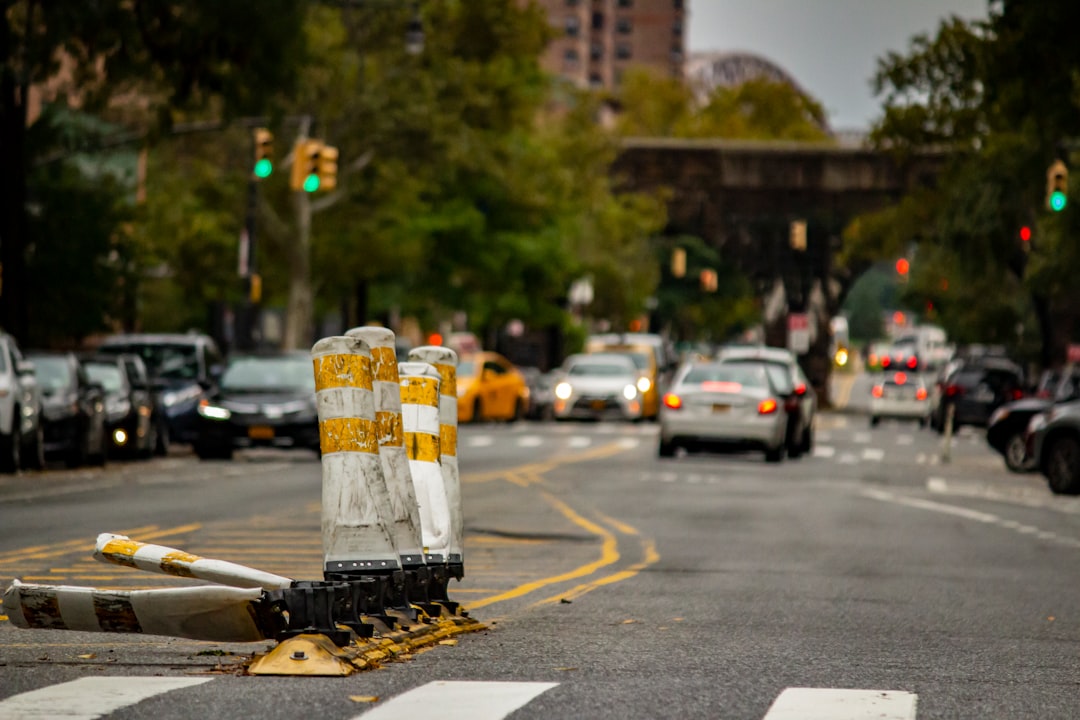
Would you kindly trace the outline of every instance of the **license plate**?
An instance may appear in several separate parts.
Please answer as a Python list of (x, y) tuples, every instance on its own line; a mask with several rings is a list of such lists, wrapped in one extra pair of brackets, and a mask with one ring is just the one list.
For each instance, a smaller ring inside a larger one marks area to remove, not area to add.
[(597, 410), (603, 410), (606, 404), (604, 400), (592, 400), (591, 405), (592, 409)]
[(731, 410), (731, 406), (727, 404), (713, 404), (712, 409), (714, 413), (725, 413)]
[(253, 439), (273, 439), (275, 434), (273, 427), (267, 426), (251, 426), (248, 431), (249, 437)]

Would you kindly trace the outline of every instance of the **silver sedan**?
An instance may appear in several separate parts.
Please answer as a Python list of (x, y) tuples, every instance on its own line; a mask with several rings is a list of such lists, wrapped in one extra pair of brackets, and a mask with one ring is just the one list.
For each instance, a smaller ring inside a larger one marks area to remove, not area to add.
[(641, 420), (643, 409), (643, 395), (648, 386), (642, 382), (642, 375), (628, 354), (618, 353), (589, 353), (569, 356), (555, 378), (553, 415), (557, 420), (573, 418), (592, 419), (614, 418), (629, 420)]
[(677, 448), (753, 449), (764, 450), (767, 462), (780, 462), (784, 457), (787, 416), (782, 397), (772, 383), (770, 376), (762, 364), (748, 363), (733, 364), (709, 362), (692, 364), (682, 367), (663, 399), (660, 414), (660, 433), (659, 456), (672, 457)]

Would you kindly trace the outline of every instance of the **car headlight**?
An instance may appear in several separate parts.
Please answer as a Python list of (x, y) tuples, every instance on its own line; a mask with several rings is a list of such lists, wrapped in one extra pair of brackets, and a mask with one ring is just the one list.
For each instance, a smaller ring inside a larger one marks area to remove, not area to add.
[(228, 420), (231, 416), (231, 412), (229, 409), (213, 405), (205, 400), (199, 404), (198, 409), (199, 415), (208, 419), (221, 421)]
[(166, 407), (170, 407), (175, 404), (178, 400), (178, 393), (170, 391), (162, 394), (162, 402)]
[[(641, 393), (647, 393), (652, 386), (651, 381), (646, 377), (642, 377), (637, 380), (636, 386)], [(628, 397), (629, 400), (633, 398)]]
[(560, 382), (555, 388), (555, 393), (556, 397), (562, 400), (566, 400), (570, 398), (573, 392), (572, 386), (566, 382)]
[(637, 389), (634, 385), (630, 384), (625, 386), (622, 393), (624, 397), (628, 400), (633, 400), (637, 395)]

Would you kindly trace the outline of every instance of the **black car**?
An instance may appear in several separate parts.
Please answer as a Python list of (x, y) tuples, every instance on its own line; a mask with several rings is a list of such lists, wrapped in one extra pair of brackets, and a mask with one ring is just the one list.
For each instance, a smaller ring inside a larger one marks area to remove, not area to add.
[[(1045, 374), (1034, 397), (1028, 397), (1002, 405), (991, 416), (987, 429), (987, 442), (1003, 456), (1007, 467), (1014, 472), (1026, 472), (1037, 470), (1035, 459), (1028, 455), (1026, 445), (1027, 429), (1032, 417), (1048, 410), (1051, 406), (1080, 399), (1080, 367), (1069, 367), (1062, 371)], [(1057, 384), (1047, 390), (1047, 385), (1055, 379)]]
[(141, 366), (141, 360), (135, 356), (116, 355), (92, 357), (83, 360), (83, 365), (89, 378), (103, 387), (105, 392), (106, 427), (109, 437), (109, 455), (116, 457), (151, 457), (157, 447), (158, 427), (154, 419), (154, 406), (150, 388), (143, 369), (142, 377), (129, 371), (131, 366)]
[(99, 354), (128, 354), (138, 356), (145, 365), (150, 376), (156, 412), (164, 418), (157, 448), (157, 453), (162, 455), (170, 442), (186, 444), (194, 442), (197, 432), (199, 404), (213, 388), (223, 367), (223, 358), (214, 340), (207, 335), (196, 333), (164, 333), (160, 334), (119, 334), (106, 337), (97, 349)]
[(70, 468), (85, 465), (103, 465), (106, 459), (109, 437), (106, 427), (105, 392), (102, 385), (92, 381), (74, 353), (45, 353), (30, 353), (27, 358), (34, 364), (36, 377), (42, 394), (42, 419), (45, 456), (61, 458)]
[(981, 427), (987, 426), (995, 410), (1004, 404), (1024, 398), (1024, 376), (1020, 367), (1005, 358), (983, 358), (965, 362), (954, 367), (940, 382), (936, 392), (938, 401), (932, 412), (931, 425), (943, 433), (950, 408), (953, 412), (953, 430), (965, 425)]
[(252, 447), (303, 448), (319, 452), (319, 426), (316, 405), (314, 374), (310, 354), (305, 352), (280, 352), (282, 353), (241, 355), (231, 357), (214, 392), (200, 403), (194, 450), (201, 459), (231, 459), (234, 449)]

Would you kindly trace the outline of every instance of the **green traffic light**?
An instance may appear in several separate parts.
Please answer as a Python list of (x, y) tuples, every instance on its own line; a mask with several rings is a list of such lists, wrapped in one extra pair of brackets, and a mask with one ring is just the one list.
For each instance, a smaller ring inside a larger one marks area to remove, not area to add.
[(318, 175), (314, 174), (310, 174), (305, 179), (303, 183), (303, 188), (305, 191), (310, 193), (319, 190), (320, 182)]
[(1050, 197), (1050, 206), (1053, 211), (1058, 212), (1062, 211), (1067, 206), (1067, 199), (1065, 193), (1058, 191), (1054, 191)]
[(261, 158), (256, 163), (254, 167), (254, 173), (256, 177), (264, 179), (270, 176), (273, 170), (272, 163), (268, 158)]

